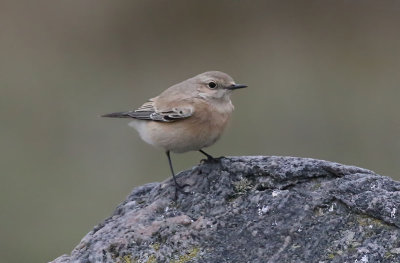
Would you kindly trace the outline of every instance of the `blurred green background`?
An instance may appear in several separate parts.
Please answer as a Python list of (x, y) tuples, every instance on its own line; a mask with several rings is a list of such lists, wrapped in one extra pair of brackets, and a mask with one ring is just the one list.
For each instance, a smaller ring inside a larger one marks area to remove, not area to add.
[[(0, 4), (0, 155), (1, 174), (0, 195), (0, 250), (2, 262), (46, 262), (70, 251), (92, 227), (107, 217), (135, 186), (167, 179), (170, 175), (165, 155), (142, 142), (126, 120), (102, 119), (98, 115), (115, 111), (133, 109), (171, 85), (207, 70), (220, 70), (228, 73), (239, 83), (249, 84), (249, 89), (237, 91), (232, 98), (236, 108), (232, 124), (222, 139), (207, 151), (214, 155), (284, 155), (319, 158), (364, 167), (399, 180), (400, 160), (400, 86), (400, 1), (121, 1), (96, 0), (24, 1), (2, 0)], [(198, 152), (172, 156), (177, 171), (193, 167), (202, 157)]]

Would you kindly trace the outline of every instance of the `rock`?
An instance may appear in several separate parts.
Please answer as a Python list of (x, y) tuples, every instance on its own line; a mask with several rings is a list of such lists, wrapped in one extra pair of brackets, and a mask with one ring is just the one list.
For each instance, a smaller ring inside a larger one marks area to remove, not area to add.
[(134, 189), (124, 202), (118, 206), (113, 215), (88, 233), (70, 255), (63, 255), (52, 262), (67, 262), (177, 262), (247, 262), (251, 263), (274, 262), (400, 262), (400, 183), (365, 169), (320, 160), (289, 157), (257, 157), (231, 157), (221, 159), (219, 163), (203, 163), (178, 175), (178, 180), (181, 185), (187, 184), (174, 201), (174, 182), (169, 179), (162, 183), (151, 183)]

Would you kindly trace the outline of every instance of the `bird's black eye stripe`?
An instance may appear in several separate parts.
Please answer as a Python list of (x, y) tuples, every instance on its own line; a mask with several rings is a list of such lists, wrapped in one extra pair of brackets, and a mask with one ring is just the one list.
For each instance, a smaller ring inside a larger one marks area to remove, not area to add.
[(216, 88), (217, 86), (218, 85), (214, 82), (212, 81), (208, 83), (208, 87), (212, 89)]

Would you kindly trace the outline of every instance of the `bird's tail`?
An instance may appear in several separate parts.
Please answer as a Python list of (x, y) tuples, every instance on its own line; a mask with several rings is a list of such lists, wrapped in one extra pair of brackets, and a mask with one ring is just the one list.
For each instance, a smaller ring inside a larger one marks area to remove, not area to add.
[(127, 111), (129, 112), (118, 112), (107, 114), (101, 115), (101, 117), (119, 118), (131, 118), (130, 114), (131, 112)]

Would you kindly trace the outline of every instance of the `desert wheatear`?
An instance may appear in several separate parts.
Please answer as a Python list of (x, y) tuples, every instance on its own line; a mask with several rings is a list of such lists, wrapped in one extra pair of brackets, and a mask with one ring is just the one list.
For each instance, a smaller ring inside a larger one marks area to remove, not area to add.
[(247, 87), (246, 85), (236, 84), (232, 78), (225, 73), (217, 71), (210, 71), (198, 75), (168, 88), (158, 96), (149, 100), (136, 110), (114, 113), (103, 115), (103, 117), (130, 118), (134, 120), (128, 124), (133, 127), (138, 131), (141, 138), (146, 142), (154, 146), (165, 149), (171, 171), (176, 187), (180, 187), (177, 183), (170, 156), (170, 152), (182, 153), (189, 151), (198, 151), (205, 155), (210, 161), (215, 158), (201, 150), (215, 143), (220, 137), (228, 123), (234, 108), (230, 99), (231, 94), (233, 90)]

